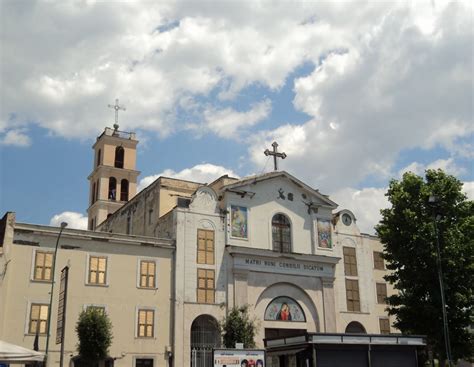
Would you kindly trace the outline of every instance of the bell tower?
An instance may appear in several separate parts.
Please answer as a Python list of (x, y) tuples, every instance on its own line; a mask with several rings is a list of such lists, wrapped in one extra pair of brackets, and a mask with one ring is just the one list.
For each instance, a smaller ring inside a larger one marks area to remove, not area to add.
[(136, 170), (136, 147), (138, 143), (136, 139), (135, 133), (119, 131), (118, 118), (118, 109), (124, 109), (118, 106), (118, 100), (116, 100), (116, 105), (111, 107), (115, 109), (116, 115), (116, 122), (113, 129), (106, 126), (104, 131), (97, 139), (93, 147), (95, 153), (94, 157), (93, 170), (88, 177), (90, 184), (90, 193), (88, 213), (88, 230), (95, 230), (97, 226), (105, 220), (128, 201), (135, 196), (137, 189), (137, 178), (140, 172)]

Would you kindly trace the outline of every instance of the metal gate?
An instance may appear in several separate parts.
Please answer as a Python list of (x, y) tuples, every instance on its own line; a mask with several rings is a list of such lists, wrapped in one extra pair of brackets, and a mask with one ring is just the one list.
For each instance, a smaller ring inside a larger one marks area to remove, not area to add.
[(191, 367), (212, 367), (213, 365), (212, 354), (213, 348), (217, 348), (221, 346), (220, 339), (220, 334), (217, 320), (211, 316), (207, 315), (201, 315), (195, 319), (191, 327)]

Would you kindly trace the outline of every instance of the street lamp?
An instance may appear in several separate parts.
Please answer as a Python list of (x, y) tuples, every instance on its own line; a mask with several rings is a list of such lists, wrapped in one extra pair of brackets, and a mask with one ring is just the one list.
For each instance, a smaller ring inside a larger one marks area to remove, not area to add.
[(63, 231), (68, 224), (65, 222), (61, 222), (60, 229), (59, 233), (57, 237), (53, 259), (52, 277), (50, 293), (50, 300), (48, 310), (48, 316), (47, 335), (45, 353), (45, 365), (49, 364), (48, 363), (49, 343), (50, 338), (51, 314), (52, 307), (53, 295), (55, 280), (55, 276), (56, 260), (59, 242)]
[(438, 276), (441, 298), (442, 307), (443, 327), (444, 339), (445, 343), (446, 357), (448, 361), (448, 365), (451, 367), (451, 353), (449, 335), (448, 320), (447, 318), (446, 307), (444, 289), (443, 275), (442, 270), (439, 237), (437, 223), (441, 216), (436, 213), (436, 205), (438, 202), (438, 198), (433, 195), (429, 195), (428, 203), (432, 206), (433, 210), (433, 218), (435, 233), (436, 242), (437, 258), (437, 266)]

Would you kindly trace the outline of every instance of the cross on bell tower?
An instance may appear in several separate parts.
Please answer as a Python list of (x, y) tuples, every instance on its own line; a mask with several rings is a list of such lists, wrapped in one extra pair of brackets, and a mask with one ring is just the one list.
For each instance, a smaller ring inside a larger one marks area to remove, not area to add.
[(108, 106), (109, 108), (113, 108), (115, 111), (115, 120), (114, 129), (117, 130), (118, 130), (119, 127), (118, 122), (118, 114), (119, 110), (126, 111), (126, 109), (124, 106), (120, 106), (119, 103), (119, 99), (116, 99), (115, 101), (115, 105), (108, 104)]
[(277, 141), (272, 143), (273, 151), (271, 151), (268, 149), (265, 150), (264, 153), (267, 156), (273, 156), (274, 162), (274, 170), (277, 171), (278, 169), (278, 165), (277, 158), (285, 159), (287, 156), (285, 152), (279, 153), (277, 150), (278, 145)]

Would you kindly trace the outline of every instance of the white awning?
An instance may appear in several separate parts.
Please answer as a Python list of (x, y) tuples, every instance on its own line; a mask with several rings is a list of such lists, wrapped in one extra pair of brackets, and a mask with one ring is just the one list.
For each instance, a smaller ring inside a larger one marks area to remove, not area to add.
[(45, 354), (19, 346), (0, 340), (0, 362), (5, 363), (18, 363), (39, 362), (44, 361)]

